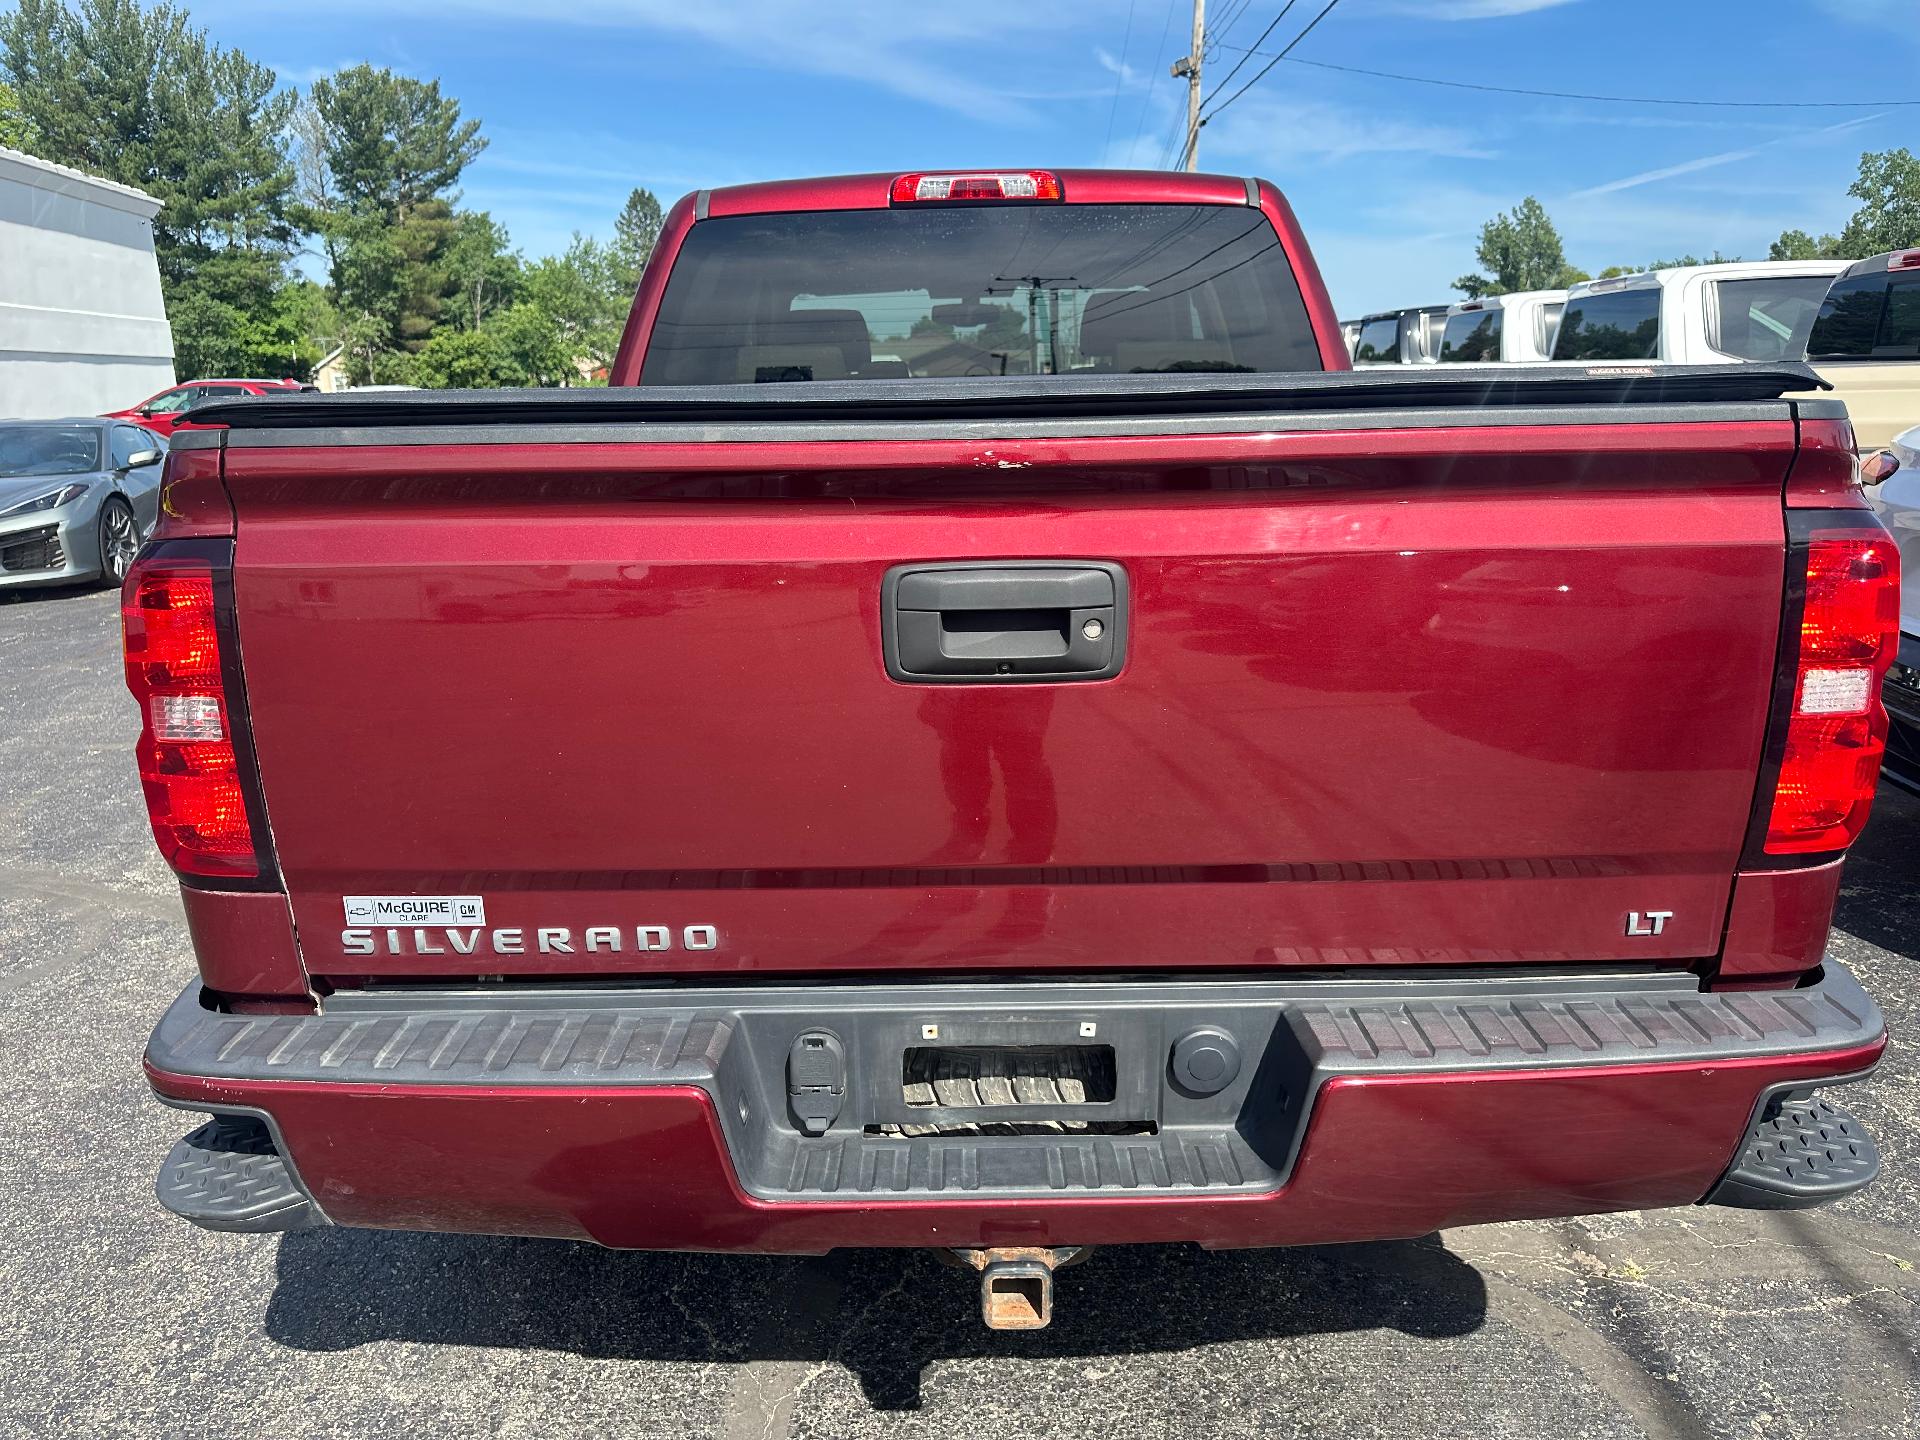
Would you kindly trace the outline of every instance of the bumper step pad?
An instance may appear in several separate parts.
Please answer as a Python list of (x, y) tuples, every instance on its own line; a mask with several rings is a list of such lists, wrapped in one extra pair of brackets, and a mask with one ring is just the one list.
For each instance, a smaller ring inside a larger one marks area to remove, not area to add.
[(1732, 1168), (1712, 1194), (1707, 1203), (1741, 1208), (1781, 1210), (1811, 1208), (1864, 1189), (1878, 1174), (1881, 1162), (1878, 1147), (1862, 1125), (1846, 1110), (1825, 1097), (1800, 1091), (1769, 1099), (1746, 1138)]
[(298, 1230), (325, 1223), (279, 1154), (266, 1124), (253, 1116), (220, 1115), (203, 1125), (173, 1146), (156, 1180), (156, 1196), (165, 1208), (201, 1227), (217, 1231), (254, 1233)]

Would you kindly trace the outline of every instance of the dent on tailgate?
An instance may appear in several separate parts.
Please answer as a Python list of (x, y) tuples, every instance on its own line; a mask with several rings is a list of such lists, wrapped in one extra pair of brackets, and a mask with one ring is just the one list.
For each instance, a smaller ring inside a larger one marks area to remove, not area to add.
[[(1382, 427), (1119, 439), (673, 445), (626, 443), (232, 448), (226, 460), (239, 526), (236, 587), (257, 746), (274, 836), (309, 970), (319, 975), (1228, 967), (1687, 959), (1715, 952), (1759, 767), (1783, 585), (1780, 489), (1794, 441), (1791, 421), (1412, 428)], [(1096, 684), (922, 686), (889, 679), (879, 638), (882, 576), (905, 561), (1012, 557), (1113, 561), (1126, 570), (1131, 608), (1124, 670)], [(477, 897), (481, 913), (424, 917), (346, 910), (347, 897)]]

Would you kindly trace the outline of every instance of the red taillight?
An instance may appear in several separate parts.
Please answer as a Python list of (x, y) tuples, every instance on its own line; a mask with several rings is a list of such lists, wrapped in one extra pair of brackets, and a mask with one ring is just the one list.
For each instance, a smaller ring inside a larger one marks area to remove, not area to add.
[(126, 680), (142, 711), (142, 732), (135, 752), (155, 838), (166, 860), (183, 874), (252, 879), (261, 873), (229, 706), (217, 616), (214, 561), (201, 555), (170, 555), (163, 552), (141, 559), (127, 578), (121, 594)]
[(1842, 529), (1815, 529), (1808, 535), (1805, 553), (1805, 591), (1791, 704), (1763, 850), (1773, 856), (1837, 851), (1850, 844), (1864, 827), (1877, 781), (1888, 723), (1880, 699), (1880, 682), (1897, 654), (1899, 639), (1898, 550), (1883, 530), (1876, 526)]
[(891, 204), (944, 203), (979, 201), (1060, 201), (1064, 196), (1059, 176), (1051, 172), (1028, 170), (1024, 171), (913, 173), (895, 177), (890, 188)]

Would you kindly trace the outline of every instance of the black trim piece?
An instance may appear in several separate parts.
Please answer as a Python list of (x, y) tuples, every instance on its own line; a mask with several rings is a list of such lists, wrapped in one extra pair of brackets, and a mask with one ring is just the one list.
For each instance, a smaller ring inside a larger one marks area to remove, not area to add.
[(640, 444), (719, 445), (933, 440), (995, 442), (1022, 439), (1105, 439), (1134, 436), (1221, 436), (1312, 431), (1365, 431), (1377, 429), (1475, 429), (1509, 425), (1548, 427), (1678, 423), (1710, 419), (1717, 422), (1788, 422), (1793, 416), (1789, 401), (1720, 403), (1709, 413), (1688, 405), (1510, 407), (1480, 409), (1241, 412), (1141, 417), (1117, 414), (1100, 418), (899, 420), (879, 418), (854, 421), (763, 420), (728, 423), (674, 422), (555, 423), (442, 420), (434, 424), (379, 426), (270, 427), (232, 432), (231, 449), (360, 445), (425, 446)]
[[(740, 986), (666, 990), (590, 988), (525, 992), (511, 986), (334, 994), (320, 1015), (232, 1015), (209, 1010), (191, 986), (161, 1019), (146, 1052), (155, 1071), (237, 1084), (286, 1081), (408, 1089), (480, 1084), (495, 1088), (697, 1086), (712, 1095), (730, 1156), (748, 1191), (766, 1200), (825, 1194), (1055, 1196), (1078, 1192), (1267, 1192), (1285, 1182), (1322, 1083), (1333, 1077), (1700, 1064), (1852, 1051), (1884, 1036), (1881, 1013), (1847, 970), (1830, 961), (1813, 985), (1793, 991), (1702, 992), (1690, 977), (1665, 976), (1209, 981), (1172, 977), (1112, 982)], [(1117, 1075), (1111, 1102), (911, 1106), (900, 1085), (904, 1051), (925, 1042), (958, 1047), (1110, 1045)], [(807, 1034), (832, 1036), (844, 1055), (845, 1098), (827, 1134), (812, 1136), (791, 1109), (785, 1059)], [(1169, 1054), (1197, 1030), (1227, 1034), (1246, 1061), (1218, 1092), (1199, 1095), (1169, 1075)], [(1152, 1134), (1072, 1131), (1056, 1136), (867, 1135), (866, 1128), (980, 1121), (1150, 1125)]]
[(1790, 870), (1816, 867), (1844, 856), (1845, 848), (1820, 852), (1770, 854), (1764, 846), (1795, 699), (1799, 659), (1799, 640), (1806, 595), (1806, 576), (1811, 535), (1815, 530), (1854, 529), (1884, 533), (1884, 527), (1871, 510), (1848, 509), (1791, 509), (1784, 511), (1787, 537), (1781, 622), (1769, 703), (1769, 714), (1761, 764), (1740, 864), (1742, 870)]
[(1746, 364), (1693, 366), (1522, 365), (1369, 367), (1361, 370), (1269, 374), (968, 377), (939, 380), (834, 380), (801, 384), (379, 393), (306, 393), (224, 400), (188, 412), (192, 424), (225, 424), (237, 430), (487, 423), (594, 423), (857, 419), (914, 420), (1204, 413), (1233, 410), (1468, 408), (1503, 406), (1692, 404), (1774, 400), (1793, 392), (1831, 388), (1805, 365)]
[(172, 436), (165, 438), (168, 451), (179, 450), (217, 449), (224, 445), (227, 433), (223, 430), (176, 430)]
[(286, 1184), (306, 1203), (304, 1213), (279, 1212), (282, 1223), (263, 1225), (234, 1224), (232, 1215), (222, 1216), (188, 1212), (171, 1204), (161, 1188), (180, 1148), (177, 1144), (165, 1161), (156, 1182), (157, 1197), (165, 1208), (205, 1228), (231, 1232), (251, 1233), (328, 1226), (333, 1223), (323, 1212), (297, 1170), (273, 1116), (259, 1108), (236, 1105), (219, 1105), (182, 1102), (156, 1093), (154, 1098), (167, 1107), (191, 1113), (209, 1114), (215, 1118), (251, 1119), (264, 1127), (268, 1143), (279, 1160)]
[(1883, 781), (1920, 795), (1920, 683), (1909, 684), (1920, 672), (1920, 635), (1902, 633), (1897, 662), (1883, 687), (1883, 701), (1889, 717), (1889, 734), (1881, 772)]
[(1844, 401), (1839, 399), (1818, 398), (1814, 399), (1798, 399), (1794, 402), (1797, 418), (1803, 421), (1823, 421), (1846, 420), (1850, 418)]
[[(1795, 1210), (1817, 1207), (1858, 1192), (1878, 1178), (1882, 1155), (1870, 1134), (1847, 1109), (1813, 1091), (1817, 1088), (1802, 1081), (1769, 1085), (1756, 1103), (1749, 1129), (1727, 1171), (1700, 1203), (1746, 1209)], [(1858, 1082), (1871, 1072), (1863, 1071), (1819, 1082), (1818, 1090)]]
[(1259, 181), (1254, 177), (1245, 177), (1244, 182), (1247, 206), (1256, 209), (1260, 208)]

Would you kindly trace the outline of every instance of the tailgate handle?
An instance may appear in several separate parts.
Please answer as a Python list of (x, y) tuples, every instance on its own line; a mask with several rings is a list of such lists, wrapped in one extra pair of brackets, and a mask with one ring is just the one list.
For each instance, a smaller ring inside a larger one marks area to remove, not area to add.
[(883, 645), (888, 671), (895, 679), (917, 683), (1004, 683), (1098, 680), (1117, 674), (1125, 657), (1126, 573), (1112, 562), (1036, 560), (905, 565), (889, 570), (883, 585)]

